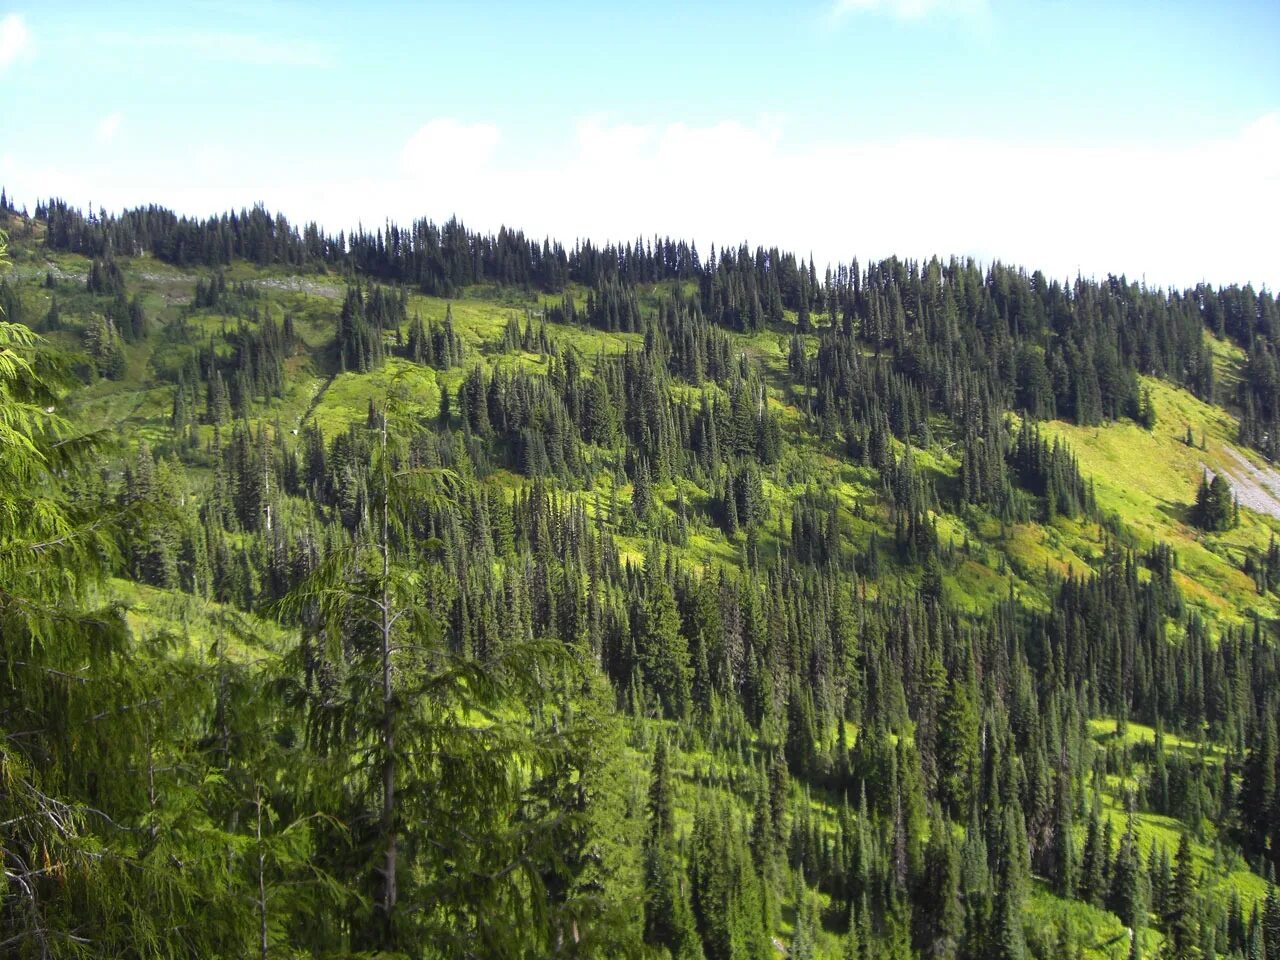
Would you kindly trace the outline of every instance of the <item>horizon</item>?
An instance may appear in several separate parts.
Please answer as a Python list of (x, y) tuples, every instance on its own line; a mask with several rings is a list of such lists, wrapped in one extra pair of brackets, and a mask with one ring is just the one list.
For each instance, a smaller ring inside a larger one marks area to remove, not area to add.
[[(730, 243), (711, 242), (704, 251), (698, 249), (698, 242), (686, 237), (662, 234), (636, 235), (628, 239), (610, 239), (600, 242), (588, 237), (575, 237), (572, 241), (554, 235), (538, 236), (513, 223), (502, 223), (492, 230), (475, 228), (462, 216), (456, 213), (440, 218), (425, 215), (412, 217), (403, 222), (387, 218), (377, 227), (362, 223), (333, 229), (314, 220), (296, 220), (284, 212), (258, 201), (204, 214), (188, 214), (157, 203), (144, 204), (113, 210), (97, 206), (91, 211), (61, 197), (42, 197), (32, 203), (16, 202), (1, 183), (0, 190), (17, 213), (33, 220), (40, 205), (63, 203), (78, 215), (115, 218), (140, 209), (156, 208), (196, 222), (246, 214), (260, 208), (273, 219), (283, 215), (290, 229), (297, 234), (314, 225), (324, 237), (335, 242), (342, 236), (348, 252), (350, 238), (360, 232), (370, 235), (384, 234), (388, 226), (404, 230), (422, 220), (439, 227), (454, 221), (467, 231), (480, 236), (493, 237), (504, 230), (520, 235), (526, 242), (558, 245), (570, 256), (587, 242), (598, 249), (635, 247), (641, 241), (651, 250), (654, 241), (667, 241), (688, 245), (695, 254), (699, 269), (705, 268), (708, 258), (729, 249), (737, 252), (745, 247), (753, 254), (759, 250), (776, 250), (783, 255), (794, 255), (798, 264), (808, 265), (809, 255), (777, 243), (739, 241)], [(1203, 284), (1218, 289), (1250, 287), (1258, 293), (1277, 294), (1267, 283), (1255, 284), (1250, 281), (1217, 284), (1203, 281), (1183, 287), (1148, 283), (1145, 277), (1133, 277), (1118, 271), (1099, 274), (1078, 272), (1068, 276), (1054, 275), (1034, 264), (996, 258), (988, 260), (966, 254), (931, 254), (920, 257), (910, 257), (890, 253), (867, 259), (856, 257), (861, 273), (872, 265), (896, 259), (908, 265), (923, 266), (935, 261), (944, 267), (953, 263), (972, 264), (985, 274), (998, 265), (1030, 276), (1040, 272), (1051, 284), (1056, 283), (1069, 290), (1076, 281), (1099, 284), (1113, 278), (1146, 291), (1168, 295), (1185, 293)], [(820, 278), (826, 271), (852, 267), (854, 258), (825, 262), (814, 260), (814, 267)]]

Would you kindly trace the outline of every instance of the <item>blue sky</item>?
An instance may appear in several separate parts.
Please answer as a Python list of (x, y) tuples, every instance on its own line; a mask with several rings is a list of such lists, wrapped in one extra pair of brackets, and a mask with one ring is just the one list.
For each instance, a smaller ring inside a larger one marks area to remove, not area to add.
[(21, 203), (52, 195), (111, 208), (153, 201), (199, 215), (256, 202), (333, 228), (455, 213), (482, 230), (505, 223), (562, 238), (618, 239), (663, 232), (710, 243), (775, 243), (815, 255), (819, 263), (859, 256), (958, 254), (1017, 262), (1060, 276), (1121, 272), (1159, 284), (1245, 281), (1280, 286), (1280, 56), (1280, 4), (1023, 0), (824, 0), (811, 4), (256, 4), (74, 4), (47, 2), (0, 8), (0, 181)]

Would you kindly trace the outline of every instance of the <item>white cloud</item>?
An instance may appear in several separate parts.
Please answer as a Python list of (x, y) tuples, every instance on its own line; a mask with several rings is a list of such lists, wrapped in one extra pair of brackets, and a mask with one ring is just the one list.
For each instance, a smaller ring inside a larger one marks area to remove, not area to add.
[[(388, 189), (379, 183), (364, 199), (363, 217), (461, 214), (473, 227), (493, 229), (504, 223), (571, 242), (577, 237), (620, 241), (658, 233), (695, 239), (705, 255), (711, 243), (776, 244), (815, 256), (820, 263), (893, 254), (916, 257), (960, 255), (1022, 264), (1058, 277), (1115, 273), (1161, 285), (1246, 281), (1280, 287), (1280, 119), (1280, 113), (1265, 116), (1235, 136), (1162, 145), (1118, 143), (1088, 147), (1039, 142), (924, 138), (877, 142), (796, 143), (768, 124), (638, 126), (592, 119), (581, 122), (562, 162), (538, 167), (520, 162), (498, 163), (492, 154), (498, 131), (460, 127), (451, 136), (460, 146), (445, 187), (432, 176), (407, 169), (403, 181)], [(438, 141), (419, 132), (405, 155)], [(453, 129), (434, 123), (423, 130)]]
[(31, 35), (22, 16), (18, 14), (9, 14), (0, 20), (0, 68), (7, 67), (21, 57), (29, 56), (32, 51), (32, 40)]
[(110, 143), (115, 137), (118, 132), (123, 119), (121, 111), (114, 111), (102, 118), (97, 127), (97, 138), (100, 143), (105, 144)]
[(895, 255), (919, 258), (956, 255), (1019, 264), (1059, 278), (1117, 273), (1155, 285), (1250, 282), (1280, 289), (1280, 119), (1277, 111), (1227, 137), (1090, 145), (974, 138), (922, 138), (881, 141), (799, 142), (772, 123), (634, 125), (597, 117), (582, 120), (560, 146), (560, 156), (536, 161), (492, 125), (437, 118), (416, 131), (381, 170), (353, 164), (347, 171), (300, 167), (273, 173), (239, 150), (192, 144), (187, 165), (162, 156), (146, 163), (59, 172), (52, 164), (0, 165), (0, 180), (21, 203), (52, 195), (117, 208), (155, 201), (200, 216), (261, 201), (293, 218), (318, 221), (331, 231), (427, 216), (440, 220), (455, 213), (474, 229), (493, 230), (504, 224), (562, 240), (627, 241), (659, 234), (695, 240), (704, 257), (713, 243), (778, 245), (826, 263)]
[(917, 21), (931, 15), (958, 18), (972, 17), (984, 15), (989, 11), (987, 0), (836, 0), (829, 13), (834, 20), (855, 13), (875, 13), (889, 15), (900, 20)]
[(430, 182), (456, 176), (471, 176), (488, 164), (501, 137), (497, 126), (488, 123), (464, 124), (449, 118), (437, 118), (422, 126), (406, 143), (401, 150), (400, 161), (402, 172), (410, 178)]

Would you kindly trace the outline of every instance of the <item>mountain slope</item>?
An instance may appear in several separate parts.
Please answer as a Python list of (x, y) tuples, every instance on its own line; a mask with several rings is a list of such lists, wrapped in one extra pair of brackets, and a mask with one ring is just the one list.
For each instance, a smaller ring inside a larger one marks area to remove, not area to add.
[[(1189, 915), (1224, 955), (1246, 951), (1276, 858), (1275, 719), (1280, 566), (1265, 492), (1243, 492), (1270, 438), (1266, 363), (1274, 300), (1246, 289), (1163, 295), (1114, 281), (1068, 288), (1003, 267), (889, 261), (827, 275), (778, 251), (727, 251), (703, 264), (682, 244), (596, 251), (469, 235), (456, 224), (334, 242), (253, 212), (195, 224), (152, 210), (96, 222), (55, 203), (28, 222), (9, 215), (14, 264), (0, 299), (8, 315), (81, 356), (60, 410), (82, 431), (109, 431), (117, 445), (74, 489), (112, 516), (123, 548), (102, 591), (130, 603), (133, 641), (191, 669), (202, 692), (146, 720), (179, 762), (170, 797), (156, 794), (153, 733), (118, 757), (124, 829), (180, 831), (178, 810), (208, 819), (206, 839), (257, 912), (204, 916), (219, 951), (233, 956), (269, 918), (269, 949), (321, 955), (385, 949), (416, 955), (771, 955), (775, 938), (795, 956), (838, 956), (859, 939), (878, 955), (1129, 956), (1125, 926), (1143, 928), (1138, 943), (1179, 949)], [(384, 646), (382, 679), (374, 683), (371, 620), (310, 593), (318, 575), (340, 576), (322, 596), (402, 597), (404, 639)], [(1238, 523), (1207, 531), (1196, 497), (1206, 469), (1227, 476), (1242, 493)], [(265, 803), (282, 838), (269, 870), (242, 853)], [(444, 478), (444, 497), (415, 489), (392, 510), (387, 475)], [(443, 729), (459, 736), (460, 768), (430, 746)], [(1218, 336), (1236, 332), (1242, 302), (1255, 312), (1246, 348)], [(266, 897), (297, 883), (309, 892), (295, 903)], [(127, 862), (150, 856), (106, 831)], [(276, 743), (257, 742), (264, 709)]]

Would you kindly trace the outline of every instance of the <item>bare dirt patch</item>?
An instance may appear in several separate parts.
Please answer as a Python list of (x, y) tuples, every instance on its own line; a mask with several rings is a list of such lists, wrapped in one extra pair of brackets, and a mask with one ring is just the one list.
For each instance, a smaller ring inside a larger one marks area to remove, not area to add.
[[(1229, 482), (1241, 505), (1258, 513), (1280, 518), (1280, 472), (1271, 467), (1257, 467), (1234, 448), (1224, 445), (1222, 449), (1228, 464), (1223, 467), (1221, 472)], [(1201, 466), (1211, 474), (1218, 472), (1202, 463)]]

